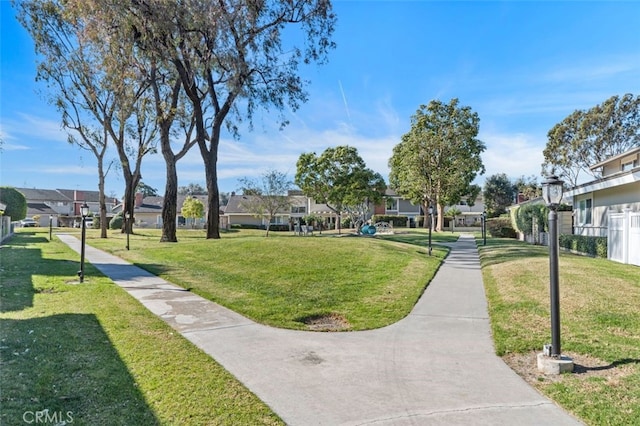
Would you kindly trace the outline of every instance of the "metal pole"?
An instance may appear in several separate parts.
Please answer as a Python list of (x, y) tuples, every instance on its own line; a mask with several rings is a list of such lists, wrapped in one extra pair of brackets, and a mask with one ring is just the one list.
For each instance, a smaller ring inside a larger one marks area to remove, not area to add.
[(433, 214), (431, 213), (429, 213), (429, 256), (433, 255), (432, 254), (432, 234), (433, 218)]
[(125, 224), (127, 241), (126, 246), (126, 250), (128, 250), (130, 249), (129, 238), (129, 232), (130, 220), (129, 218), (125, 216)]
[(80, 268), (79, 275), (80, 283), (84, 283), (84, 272), (85, 250), (85, 244), (86, 232), (85, 217), (83, 216), (81, 220), (82, 222), (81, 248), (81, 253)]
[(51, 242), (52, 238), (52, 220), (53, 218), (50, 214), (49, 221), (49, 239)]
[(486, 237), (487, 231), (486, 218), (486, 214), (483, 214), (483, 225), (482, 229), (483, 237), (483, 245), (486, 246)]
[(551, 357), (560, 357), (561, 353), (560, 324), (559, 291), (559, 265), (558, 244), (557, 221), (557, 213), (555, 207), (551, 207), (548, 218), (549, 220), (549, 253), (550, 275), (550, 292), (551, 314), (551, 328), (552, 340)]

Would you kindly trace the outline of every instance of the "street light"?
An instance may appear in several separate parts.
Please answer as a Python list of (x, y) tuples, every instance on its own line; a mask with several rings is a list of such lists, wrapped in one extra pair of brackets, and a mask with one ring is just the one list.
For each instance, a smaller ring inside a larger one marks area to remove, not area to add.
[(432, 254), (432, 237), (433, 217), (433, 207), (429, 206), (428, 210), (429, 218), (429, 239), (428, 243), (429, 255), (430, 257)]
[(552, 343), (548, 355), (558, 359), (561, 355), (560, 324), (559, 293), (559, 266), (557, 218), (557, 209), (561, 201), (563, 193), (563, 182), (554, 175), (550, 175), (547, 180), (542, 183), (542, 194), (545, 202), (549, 209), (548, 221), (549, 223), (549, 235), (548, 239), (549, 251), (550, 279), (551, 326)]
[(80, 283), (84, 283), (84, 269), (85, 251), (86, 231), (86, 227), (85, 220), (89, 213), (89, 207), (85, 202), (81, 205), (80, 210), (82, 218), (81, 223), (82, 230), (81, 237), (81, 251), (80, 270), (78, 273)]
[(49, 239), (51, 242), (52, 238), (52, 229), (53, 215), (49, 215)]
[(482, 229), (483, 245), (486, 246), (486, 240), (487, 228), (486, 223), (487, 215), (486, 210), (483, 210), (482, 215)]
[(126, 243), (126, 250), (128, 250), (130, 249), (129, 238), (129, 230), (130, 214), (129, 212), (125, 212), (125, 226), (127, 242)]

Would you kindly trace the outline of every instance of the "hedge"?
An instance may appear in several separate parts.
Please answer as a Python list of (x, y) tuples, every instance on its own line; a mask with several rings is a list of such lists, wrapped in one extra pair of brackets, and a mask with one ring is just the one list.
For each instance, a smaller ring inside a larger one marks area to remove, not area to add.
[(512, 218), (516, 230), (524, 234), (531, 234), (532, 232), (534, 221), (537, 225), (537, 229), (541, 231), (546, 230), (548, 221), (548, 213), (549, 209), (543, 204), (526, 204), (512, 210)]
[(603, 237), (587, 236), (579, 235), (561, 234), (559, 237), (559, 246), (563, 248), (585, 254), (590, 256), (604, 258), (608, 258), (607, 247), (607, 238)]
[(486, 223), (487, 231), (492, 237), (501, 238), (517, 238), (517, 234), (512, 225), (511, 218), (503, 216), (501, 217), (487, 219)]
[(2, 186), (4, 187), (0, 187), (0, 202), (6, 205), (6, 209), (2, 215), (11, 217), (12, 221), (22, 220), (26, 217), (27, 211), (27, 203), (23, 194), (14, 188), (12, 187)]

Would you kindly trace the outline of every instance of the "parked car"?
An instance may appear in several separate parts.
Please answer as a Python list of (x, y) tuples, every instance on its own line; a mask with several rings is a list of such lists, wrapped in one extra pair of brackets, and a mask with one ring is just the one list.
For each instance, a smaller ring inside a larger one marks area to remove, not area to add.
[(30, 218), (26, 218), (20, 221), (20, 225), (23, 227), (34, 227), (38, 226), (37, 222), (34, 220)]

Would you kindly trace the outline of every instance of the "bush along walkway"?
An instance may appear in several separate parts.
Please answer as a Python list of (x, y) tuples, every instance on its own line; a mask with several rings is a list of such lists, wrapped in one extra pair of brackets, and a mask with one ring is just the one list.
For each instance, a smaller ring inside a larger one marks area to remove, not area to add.
[[(113, 256), (91, 247), (86, 248), (86, 259), (157, 315), (220, 363), (268, 405), (289, 425), (379, 424), (461, 424), (575, 425), (582, 424), (530, 387), (494, 353), (476, 244), (472, 236), (464, 235), (451, 245), (451, 252), (411, 313), (401, 321), (382, 329), (355, 332), (325, 333), (277, 329), (255, 323), (238, 314), (150, 274)], [(79, 252), (80, 242), (73, 236), (59, 235), (60, 239)]]

